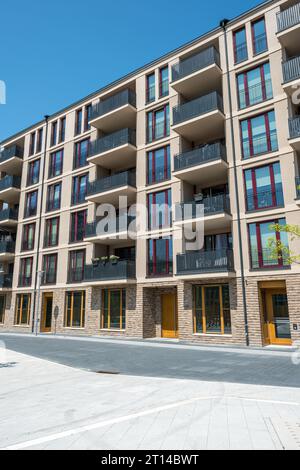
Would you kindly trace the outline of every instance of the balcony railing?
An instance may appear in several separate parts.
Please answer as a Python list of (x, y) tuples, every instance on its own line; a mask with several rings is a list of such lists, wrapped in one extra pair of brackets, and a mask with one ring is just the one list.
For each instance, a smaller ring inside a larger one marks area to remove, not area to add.
[(6, 253), (14, 253), (15, 251), (15, 242), (13, 241), (9, 241), (1, 240), (0, 243), (0, 252), (1, 254)]
[(300, 199), (300, 176), (296, 177), (295, 181), (296, 183), (296, 191), (297, 199)]
[(283, 62), (283, 73), (284, 83), (288, 83), (289, 82), (300, 78), (300, 58), (299, 56), (288, 60), (285, 62)]
[(216, 214), (225, 213), (223, 212), (230, 214), (230, 203), (229, 196), (221, 194), (216, 196), (203, 198), (203, 200), (198, 202), (194, 201), (186, 202), (176, 205), (175, 210), (175, 215), (176, 221), (187, 220), (196, 218), (201, 216), (200, 213), (200, 205), (204, 205), (204, 215), (208, 216)]
[(213, 92), (209, 94), (188, 102), (173, 108), (173, 126), (180, 123), (211, 112), (217, 110), (223, 111), (223, 99), (217, 92)]
[(92, 107), (91, 120), (93, 120), (119, 108), (128, 104), (136, 108), (136, 93), (129, 89), (126, 89), (108, 98), (101, 101)]
[(284, 206), (284, 202), (282, 184), (277, 182), (275, 185), (275, 190), (269, 189), (262, 189), (258, 188), (254, 194), (254, 191), (249, 189), (246, 191), (247, 199), (247, 211), (252, 211), (269, 208)]
[(265, 80), (264, 84), (260, 83), (249, 87), (245, 91), (239, 90), (239, 105), (242, 110), (246, 107), (254, 105), (270, 99), (273, 97), (272, 80)]
[[(274, 268), (282, 268), (290, 266), (290, 264), (288, 252), (283, 251), (282, 256), (276, 253), (276, 251), (268, 248), (264, 248), (261, 250), (256, 250), (252, 249), (251, 254), (251, 265), (252, 269)], [(288, 246), (285, 247), (288, 249)]]
[(195, 72), (205, 68), (213, 64), (220, 66), (220, 55), (216, 48), (212, 46), (192, 56), (182, 60), (176, 64), (172, 68), (172, 80), (173, 82), (181, 79)]
[(7, 190), (5, 189), (13, 188), (20, 189), (21, 185), (21, 178), (18, 176), (5, 176), (4, 178), (0, 180), (0, 191)]
[(19, 157), (17, 158), (23, 159), (23, 149), (20, 147), (16, 145), (13, 146), (3, 150), (4, 151), (0, 152), (0, 163), (1, 163), (10, 159), (14, 157)]
[(32, 278), (31, 274), (30, 276), (19, 275), (18, 283), (18, 287), (30, 287), (32, 283)]
[(297, 3), (297, 4), (277, 14), (277, 20), (278, 32), (281, 32), (296, 25), (300, 23), (300, 3)]
[(256, 55), (257, 54), (261, 53), (267, 50), (268, 46), (266, 33), (263, 33), (253, 38), (253, 47)]
[(55, 270), (49, 270), (45, 272), (44, 272), (42, 280), (42, 284), (45, 285), (52, 284), (56, 284), (56, 277), (57, 271)]
[(0, 288), (11, 288), (12, 286), (13, 278), (13, 274), (11, 273), (6, 273), (8, 274), (2, 273), (0, 273)]
[(132, 144), (130, 145), (136, 146), (136, 134), (135, 130), (129, 129), (123, 129), (96, 140), (90, 143), (89, 152), (89, 158), (106, 152), (122, 146), (128, 144)]
[(296, 116), (298, 117), (292, 118), (289, 121), (289, 125), (290, 137), (291, 139), (298, 138), (300, 137), (300, 116)]
[(99, 261), (98, 265), (86, 265), (84, 272), (84, 281), (88, 282), (91, 281), (105, 281), (127, 279), (134, 279), (136, 276), (136, 265), (135, 261), (131, 260), (118, 260), (117, 262), (107, 261)]
[(207, 163), (208, 162), (220, 159), (226, 161), (226, 148), (222, 143), (218, 142), (217, 143), (209, 144), (187, 152), (174, 156), (174, 170), (177, 171)]
[(83, 281), (84, 275), (84, 267), (82, 267), (78, 268), (69, 270), (68, 274), (68, 278), (67, 281), (69, 284), (74, 283), (79, 283)]
[(192, 251), (182, 254), (177, 255), (177, 274), (180, 275), (196, 274), (222, 272), (229, 272), (234, 270), (233, 251), (226, 249), (214, 251)]
[(17, 221), (18, 219), (18, 211), (13, 209), (6, 209), (0, 211), (0, 221), (10, 220), (14, 220)]
[(120, 217), (112, 218), (108, 224), (108, 219), (105, 219), (106, 225), (104, 226), (100, 224), (100, 220), (90, 223), (86, 224), (85, 231), (85, 238), (93, 238), (97, 236), (103, 236), (107, 234), (113, 234), (123, 232), (127, 230), (130, 224), (136, 220), (136, 218), (131, 216), (122, 216)]
[(126, 172), (115, 174), (111, 176), (90, 182), (89, 182), (87, 190), (87, 195), (92, 195), (108, 191), (119, 187), (126, 186), (131, 186), (136, 187), (136, 174), (127, 170)]

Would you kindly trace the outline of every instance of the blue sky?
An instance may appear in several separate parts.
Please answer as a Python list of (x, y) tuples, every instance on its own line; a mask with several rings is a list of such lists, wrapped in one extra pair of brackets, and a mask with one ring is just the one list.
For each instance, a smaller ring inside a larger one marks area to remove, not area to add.
[(7, 90), (7, 105), (0, 105), (0, 141), (39, 120), (46, 114), (51, 114), (116, 79), (207, 31), (216, 27), (222, 18), (232, 18), (261, 2), (257, 0), (246, 0), (242, 2), (235, 0), (215, 0), (206, 6), (200, 0), (174, 0), (170, 1), (154, 0), (147, 2), (139, 0), (113, 0), (109, 1), (97, 0), (46, 0), (42, 1), (32, 0), (6, 0), (1, 7), (1, 18), (0, 41), (1, 46), (0, 79), (5, 81)]

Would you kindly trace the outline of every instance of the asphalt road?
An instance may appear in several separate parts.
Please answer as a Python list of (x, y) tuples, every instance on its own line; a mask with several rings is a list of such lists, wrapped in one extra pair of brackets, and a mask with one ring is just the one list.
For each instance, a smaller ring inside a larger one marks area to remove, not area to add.
[(95, 372), (113, 373), (136, 376), (185, 379), (206, 381), (264, 385), (300, 388), (300, 365), (294, 365), (290, 354), (251, 354), (222, 350), (194, 349), (182, 348), (179, 344), (175, 347), (150, 345), (146, 343), (136, 344), (120, 341), (94, 341), (41, 337), (0, 335), (0, 341), (4, 342), (7, 349), (80, 369), (91, 370)]

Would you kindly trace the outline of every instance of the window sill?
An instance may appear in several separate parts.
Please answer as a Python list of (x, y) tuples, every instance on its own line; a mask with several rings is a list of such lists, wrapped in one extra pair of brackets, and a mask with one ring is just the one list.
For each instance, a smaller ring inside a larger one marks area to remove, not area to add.
[(274, 96), (273, 96), (269, 98), (258, 102), (253, 104), (249, 104), (248, 106), (242, 107), (239, 106), (239, 112), (243, 112), (247, 111), (248, 112), (252, 108), (259, 105), (265, 104), (273, 100), (274, 98)]
[(194, 333), (193, 336), (200, 337), (223, 337), (232, 338), (232, 334), (213, 333)]
[(77, 331), (79, 330), (84, 331), (85, 329), (85, 327), (64, 327), (64, 330), (73, 331)]
[(278, 205), (276, 206), (271, 206), (263, 208), (261, 208), (250, 210), (246, 210), (246, 212), (245, 213), (250, 215), (259, 212), (263, 212), (278, 209), (282, 209), (286, 206), (282, 205)]
[(126, 329), (111, 329), (113, 328), (107, 329), (103, 328), (98, 331), (103, 332), (111, 332), (122, 333), (126, 332)]
[(252, 155), (251, 155), (248, 157), (246, 157), (242, 156), (242, 161), (245, 162), (250, 161), (255, 158), (268, 155), (268, 154), (272, 154), (280, 151), (279, 150), (277, 147), (276, 149), (272, 149), (265, 152)]
[(291, 270), (291, 265), (287, 265), (289, 266), (270, 266), (254, 268), (250, 268), (249, 271), (252, 272), (257, 272), (272, 271), (276, 271)]

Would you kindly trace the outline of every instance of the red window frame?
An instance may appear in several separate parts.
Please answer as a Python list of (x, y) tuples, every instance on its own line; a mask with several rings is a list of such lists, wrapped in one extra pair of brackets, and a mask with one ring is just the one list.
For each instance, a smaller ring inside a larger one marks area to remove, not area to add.
[[(47, 212), (53, 211), (55, 210), (59, 210), (61, 205), (61, 197), (62, 183), (60, 182), (56, 183), (55, 183), (48, 186), (47, 195), (47, 199), (46, 208)], [(54, 204), (55, 200), (54, 196), (55, 194), (55, 188), (58, 187), (59, 187), (59, 200), (58, 207), (56, 208), (54, 208)]]
[[(33, 258), (31, 257), (27, 258), (22, 258), (20, 263), (20, 267), (19, 286), (22, 287), (27, 287), (31, 285), (32, 281), (32, 276)], [(27, 265), (28, 261), (30, 265), (30, 275), (27, 282), (24, 280), (28, 278), (24, 276), (27, 274), (26, 273), (26, 269)]]
[[(44, 285), (51, 284), (56, 284), (57, 266), (58, 258), (58, 254), (56, 253), (52, 253), (43, 256), (43, 269), (44, 273), (43, 278), (43, 283)], [(54, 265), (55, 265), (54, 271), (55, 277), (53, 280), (47, 280), (47, 276), (49, 273), (49, 269), (50, 261), (52, 257), (53, 257), (55, 261)]]
[(55, 121), (52, 123), (51, 132), (51, 146), (55, 146), (57, 143), (57, 131), (58, 123), (59, 122)]
[[(156, 198), (158, 194), (165, 194), (165, 205), (170, 207), (171, 203), (172, 194), (171, 193), (171, 188), (168, 189), (147, 194), (148, 219), (148, 230), (156, 230), (171, 227), (172, 221), (169, 222), (169, 212), (163, 214), (163, 220), (162, 225), (157, 226), (156, 213), (154, 209), (156, 205)], [(150, 199), (151, 195), (153, 199), (150, 206)]]
[(239, 108), (242, 109), (246, 109), (241, 107), (240, 92), (238, 84), (238, 79), (240, 76), (244, 78), (245, 98), (246, 103), (246, 107), (252, 106), (254, 106), (250, 104), (249, 92), (248, 77), (248, 73), (254, 70), (259, 69), (260, 69), (261, 83), (263, 98), (262, 102), (263, 102), (267, 100), (266, 87), (266, 83), (264, 66), (270, 62), (266, 62), (263, 64), (261, 64), (248, 70), (237, 75), (237, 93), (239, 101)]
[[(60, 149), (50, 154), (49, 169), (49, 178), (52, 178), (57, 177), (61, 175), (63, 170), (64, 150), (65, 149)], [(59, 170), (59, 174), (56, 175), (55, 172), (56, 166), (56, 162), (58, 155), (61, 155), (61, 158)]]
[(43, 134), (43, 128), (40, 128), (37, 132), (37, 142), (36, 151), (37, 153), (41, 152), (42, 148)]
[(85, 189), (85, 197), (87, 192), (88, 174), (84, 174), (82, 175), (78, 175), (74, 177), (73, 176), (72, 191), (72, 201), (71, 199), (72, 205), (81, 204), (82, 204), (85, 202), (85, 198), (84, 197), (84, 201), (79, 201), (79, 197), (81, 184), (80, 183), (82, 178), (85, 178), (86, 182)]
[(83, 116), (83, 112), (82, 108), (81, 108), (76, 111), (75, 128), (75, 135), (78, 135), (82, 133), (82, 128)]
[[(259, 222), (248, 224), (248, 243), (250, 255), (250, 261), (251, 269), (269, 269), (281, 267), (280, 268), (284, 266), (282, 257), (278, 255), (278, 263), (273, 265), (268, 264), (266, 267), (263, 262), (262, 249), (263, 251), (262, 245), (260, 227), (261, 224), (270, 223), (270, 225), (275, 225), (279, 223), (280, 219), (273, 219), (271, 220), (266, 220)], [(253, 263), (251, 246), (250, 229), (250, 225), (256, 224), (256, 238), (257, 242), (258, 260), (259, 268), (253, 268)], [(280, 243), (281, 239), (280, 232), (276, 232), (276, 241)]]
[[(34, 250), (35, 242), (35, 233), (36, 223), (31, 223), (23, 226), (22, 246), (22, 251), (30, 251)], [(32, 247), (29, 247), (29, 239), (28, 237), (30, 228), (33, 228), (33, 232)]]
[(66, 117), (62, 117), (60, 120), (59, 135), (59, 142), (61, 143), (65, 141), (65, 137), (66, 123)]
[(73, 169), (76, 169), (81, 168), (88, 165), (88, 163), (86, 160), (84, 165), (81, 165), (80, 163), (82, 151), (82, 147), (83, 143), (87, 142), (87, 156), (88, 158), (90, 143), (90, 138), (86, 138), (88, 139), (85, 139), (75, 143), (74, 148), (74, 160)]
[(152, 99), (150, 99), (149, 92), (150, 94), (150, 90), (149, 81), (151, 77), (154, 77), (154, 84), (155, 82), (155, 72), (151, 72), (153, 73), (149, 73), (146, 77), (146, 103), (150, 103), (155, 101), (155, 92), (154, 94), (154, 98)]
[[(168, 160), (168, 153), (170, 156), (170, 147), (168, 144), (167, 146), (152, 150), (147, 153), (147, 184), (154, 184), (157, 182), (161, 182), (170, 179), (171, 174), (170, 173), (171, 171), (170, 166), (171, 162), (169, 157), (169, 163)], [(156, 161), (155, 156), (156, 152), (161, 151), (159, 150), (164, 150), (164, 180), (156, 180), (155, 174), (156, 172)], [(152, 179), (150, 182), (150, 172), (149, 165), (150, 157), (152, 160), (152, 169), (151, 173), (152, 175)]]
[(92, 104), (89, 104), (85, 106), (84, 119), (84, 132), (85, 132), (89, 131), (91, 127), (89, 123), (91, 115), (92, 108)]
[(35, 183), (33, 182), (34, 168), (34, 166), (37, 162), (38, 164), (38, 179), (39, 181), (40, 167), (40, 159), (37, 159), (29, 163), (28, 168), (27, 182), (27, 186), (33, 186), (31, 185), (36, 184), (39, 182)]
[[(48, 248), (57, 246), (58, 244), (59, 237), (60, 219), (59, 217), (52, 217), (54, 218), (46, 219), (45, 224), (45, 229), (44, 244), (44, 248)], [(57, 223), (57, 230), (55, 243), (51, 244), (50, 242), (52, 238), (51, 233), (52, 235), (52, 229), (54, 224), (53, 224), (56, 219)]]
[[(169, 73), (169, 66), (167, 65), (162, 67), (159, 70), (159, 98), (165, 97), (169, 95), (169, 88), (167, 93), (163, 94), (162, 89), (163, 89), (163, 85), (162, 74), (164, 70), (168, 70), (168, 75)], [(168, 83), (169, 85), (169, 81), (168, 79)]]
[(36, 132), (34, 132), (30, 134), (30, 139), (29, 152), (29, 156), (34, 155), (35, 151), (36, 136)]
[[(37, 211), (38, 197), (38, 191), (36, 190), (34, 191), (32, 191), (26, 194), (26, 198), (24, 212), (24, 218), (33, 217), (35, 216)], [(31, 202), (35, 193), (36, 195), (36, 205), (33, 209)], [(34, 209), (34, 213), (31, 214), (31, 210)]]
[[(83, 280), (85, 263), (86, 251), (85, 249), (81, 250), (69, 251), (69, 260), (68, 273), (69, 273), (68, 277), (69, 282), (73, 283), (77, 282), (81, 282)], [(82, 255), (82, 266), (80, 279), (77, 279), (76, 276), (77, 271), (76, 270), (77, 261), (77, 257), (78, 255)]]
[[(248, 58), (248, 47), (247, 42), (246, 27), (244, 26), (234, 31), (233, 32), (233, 42), (234, 60), (235, 64), (242, 62), (237, 60), (237, 49), (236, 38), (236, 34), (244, 30), (245, 32), (246, 40), (245, 45), (246, 43), (247, 52), (247, 56)], [(243, 60), (247, 60), (247, 58), (246, 59)]]
[(243, 174), (244, 178), (245, 203), (246, 209), (249, 212), (248, 205), (247, 191), (246, 182), (246, 171), (251, 171), (252, 182), (253, 192), (253, 197), (255, 209), (253, 210), (262, 210), (262, 208), (258, 207), (258, 197), (257, 190), (256, 173), (255, 175), (256, 170), (260, 168), (264, 168), (268, 167), (270, 171), (270, 176), (272, 196), (272, 205), (264, 207), (263, 209), (277, 208), (276, 194), (276, 190), (274, 170), (274, 165), (279, 162), (274, 162), (267, 165), (263, 165), (245, 170)]
[(254, 26), (257, 22), (258, 23), (263, 20), (264, 22), (264, 26), (266, 42), (267, 48), (266, 46), (266, 51), (268, 50), (268, 45), (267, 34), (266, 25), (265, 16), (263, 16), (251, 22), (251, 31), (252, 47), (253, 55), (258, 55), (264, 52), (265, 52), (265, 51), (257, 52), (256, 50), (255, 41), (256, 39), (254, 30)]
[[(270, 127), (269, 114), (273, 112), (273, 110), (271, 110), (264, 113), (250, 117), (250, 118), (240, 121), (240, 133), (241, 147), (242, 158), (247, 160), (249, 158), (254, 157), (261, 155), (260, 153), (256, 154), (254, 154), (253, 136), (251, 123), (253, 119), (260, 116), (264, 116), (265, 122), (266, 135), (267, 143), (267, 151), (262, 154), (272, 152), (272, 145), (271, 140)], [(245, 159), (244, 151), (242, 133), (242, 124), (243, 122), (247, 122), (248, 126), (248, 134), (250, 154), (248, 158), (246, 158)]]
[[(147, 273), (148, 277), (158, 277), (169, 276), (173, 274), (173, 267), (170, 263), (170, 259), (169, 254), (171, 237), (169, 238), (165, 238), (161, 237), (163, 238), (153, 239), (148, 239), (147, 242)], [(158, 272), (157, 269), (157, 251), (156, 244), (158, 240), (165, 240), (166, 242), (165, 246), (166, 250), (165, 252), (166, 258), (166, 272)], [(149, 266), (150, 264), (150, 246), (151, 240), (153, 243), (153, 272), (150, 272)]]
[[(81, 242), (83, 241), (85, 232), (85, 228), (87, 221), (87, 210), (81, 210), (83, 211), (79, 211), (71, 213), (70, 233), (69, 237), (70, 243), (74, 243)], [(82, 231), (83, 235), (83, 238), (78, 238), (78, 218), (82, 213), (84, 221), (83, 224), (84, 226)], [(75, 221), (74, 231), (73, 230), (73, 221)], [(74, 237), (72, 237), (72, 236), (73, 231), (74, 233)]]
[[(147, 142), (150, 143), (155, 142), (153, 141), (159, 140), (168, 136), (169, 134), (167, 130), (167, 110), (168, 104), (164, 105), (164, 106), (157, 109), (151, 111), (147, 113), (147, 123), (146, 121), (147, 129), (147, 133), (146, 131), (147, 138)], [(164, 135), (160, 137), (156, 138), (156, 114), (163, 110), (164, 112)], [(149, 126), (149, 121), (148, 117), (151, 116), (152, 124), (152, 132), (151, 139), (150, 141)]]

